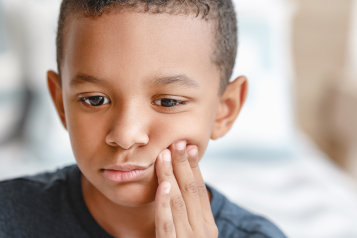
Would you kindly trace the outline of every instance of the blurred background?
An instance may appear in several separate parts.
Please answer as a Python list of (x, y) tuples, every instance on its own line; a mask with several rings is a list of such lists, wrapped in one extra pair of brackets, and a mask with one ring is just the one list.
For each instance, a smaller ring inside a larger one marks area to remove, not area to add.
[[(239, 20), (239, 51), (232, 79), (243, 74), (249, 78), (250, 88), (247, 102), (232, 129), (225, 138), (212, 142), (200, 164), (206, 181), (228, 196), (234, 202), (275, 222), (290, 238), (357, 238), (357, 0), (234, 0)], [(51, 69), (56, 70), (55, 40), (60, 0), (0, 0), (0, 180), (56, 169), (75, 162), (71, 149), (68, 134), (63, 128), (51, 102), (46, 83), (46, 70)]]

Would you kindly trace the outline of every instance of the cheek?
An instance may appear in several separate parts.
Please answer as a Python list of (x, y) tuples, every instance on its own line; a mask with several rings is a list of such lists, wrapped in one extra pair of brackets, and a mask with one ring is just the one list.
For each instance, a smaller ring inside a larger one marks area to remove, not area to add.
[(187, 140), (188, 144), (192, 144), (198, 146), (199, 153), (199, 157), (202, 157), (207, 147), (210, 138), (212, 125), (211, 117), (205, 116), (201, 114), (196, 112), (196, 114), (190, 113), (183, 113), (179, 114), (165, 115), (165, 118), (159, 118), (152, 124), (151, 131), (151, 135), (155, 135), (150, 139), (152, 140), (159, 141), (163, 148), (164, 149), (171, 145), (174, 142), (178, 140), (183, 139)]
[(78, 107), (69, 106), (66, 111), (67, 126), (70, 137), (73, 152), (77, 161), (82, 161), (80, 160), (86, 159), (86, 161), (90, 160), (97, 151), (101, 151), (105, 145), (105, 138), (107, 129), (106, 126), (108, 124), (105, 119), (106, 118), (96, 116), (95, 113), (86, 113), (78, 109)]

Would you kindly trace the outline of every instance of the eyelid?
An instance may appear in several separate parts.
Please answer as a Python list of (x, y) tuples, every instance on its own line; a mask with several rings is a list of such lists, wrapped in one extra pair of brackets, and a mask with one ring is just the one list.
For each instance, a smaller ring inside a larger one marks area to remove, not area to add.
[(103, 97), (107, 98), (111, 103), (111, 101), (110, 97), (105, 94), (101, 93), (93, 92), (84, 92), (86, 93), (81, 93), (77, 95), (78, 101), (79, 101), (85, 98), (94, 97)]
[(155, 101), (161, 99), (170, 99), (180, 101), (185, 101), (190, 100), (186, 97), (181, 96), (177, 96), (166, 94), (159, 94), (161, 95), (156, 95), (151, 98), (152, 101)]

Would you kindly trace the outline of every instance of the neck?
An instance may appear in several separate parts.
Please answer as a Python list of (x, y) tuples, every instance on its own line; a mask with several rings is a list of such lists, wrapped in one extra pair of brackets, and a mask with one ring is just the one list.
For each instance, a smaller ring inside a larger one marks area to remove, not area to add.
[(81, 184), (82, 182), (82, 191), (85, 202), (91, 214), (101, 227), (114, 237), (119, 237), (123, 238), (127, 237), (140, 238), (148, 238), (155, 237), (155, 202), (139, 207), (128, 207), (119, 205), (114, 203), (107, 198), (98, 190), (82, 175)]

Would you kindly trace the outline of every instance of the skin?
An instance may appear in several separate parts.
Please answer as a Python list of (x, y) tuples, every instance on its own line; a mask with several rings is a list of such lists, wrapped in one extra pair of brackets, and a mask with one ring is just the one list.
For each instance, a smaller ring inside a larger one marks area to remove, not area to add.
[[(223, 95), (219, 95), (220, 72), (211, 61), (213, 41), (212, 27), (209, 22), (190, 16), (175, 16), (167, 14), (155, 14), (128, 12), (111, 12), (97, 18), (87, 18), (79, 15), (71, 16), (67, 22), (64, 33), (64, 56), (61, 66), (61, 78), (53, 71), (48, 71), (48, 84), (51, 95), (62, 123), (69, 133), (72, 147), (77, 163), (82, 173), (82, 190), (85, 202), (94, 219), (109, 233), (115, 237), (218, 237), (218, 232), (211, 213), (207, 192), (199, 172), (198, 161), (202, 158), (210, 139), (216, 139), (222, 136), (230, 129), (244, 102), (247, 94), (247, 81), (245, 77), (240, 77), (230, 83)], [(103, 169), (115, 164), (134, 164), (148, 167), (144, 177), (136, 181), (124, 183), (115, 183), (106, 179), (103, 175)], [(93, 106), (84, 100), (94, 96), (106, 97), (106, 103), (99, 106)], [(164, 98), (180, 101), (178, 105), (171, 107), (162, 107)], [(175, 143), (184, 144), (184, 150), (176, 150)], [(169, 153), (172, 162), (166, 162), (162, 158)], [(180, 206), (176, 201), (181, 200), (185, 206)]]

